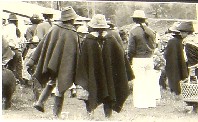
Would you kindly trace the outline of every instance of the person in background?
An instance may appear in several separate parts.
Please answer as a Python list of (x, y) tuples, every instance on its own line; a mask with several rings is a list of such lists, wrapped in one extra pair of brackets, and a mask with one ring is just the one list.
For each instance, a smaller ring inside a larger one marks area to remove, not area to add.
[(23, 61), (24, 66), (23, 73), (23, 80), (24, 78), (27, 82), (31, 81), (32, 85), (32, 87), (34, 95), (34, 100), (38, 100), (39, 94), (40, 93), (42, 88), (41, 89), (41, 85), (40, 87), (35, 87), (40, 85), (35, 85), (40, 83), (36, 83), (37, 81), (32, 79), (31, 75), (32, 75), (35, 69), (35, 66), (31, 68), (31, 71), (30, 68), (26, 66), (27, 63), (31, 57), (32, 54), (35, 50), (39, 42), (39, 40), (37, 36), (35, 36), (37, 26), (41, 21), (41, 20), (37, 14), (33, 14), (33, 15), (30, 19), (30, 20), (32, 24), (31, 26), (27, 28), (26, 32), (25, 37), (27, 41), (25, 43), (25, 49), (24, 47), (23, 52), (22, 54), (24, 62)]
[(83, 26), (79, 26), (77, 29), (77, 32), (79, 36), (80, 43), (80, 47), (82, 45), (83, 41), (86, 37), (86, 36), (89, 32), (88, 31), (88, 27), (85, 26), (85, 25), (81, 25)]
[(11, 104), (12, 100), (12, 98), (14, 91), (15, 93), (16, 87), (16, 79), (12, 71), (8, 69), (7, 68), (9, 64), (9, 60), (10, 62), (13, 58), (15, 54), (14, 51), (11, 50), (9, 44), (8, 46), (8, 42), (4, 36), (2, 36), (2, 109), (5, 110), (11, 107), (12, 103)]
[[(73, 8), (69, 6), (62, 10), (61, 15), (61, 21), (63, 21), (59, 23), (54, 25), (39, 44), (31, 58), (29, 65), (37, 64), (37, 66), (35, 72), (33, 76), (34, 77), (43, 85), (45, 85), (45, 87), (40, 95), (38, 100), (34, 105), (35, 108), (39, 111), (44, 112), (44, 103), (50, 95), (54, 87), (56, 88), (56, 91), (54, 99), (53, 113), (55, 117), (60, 117), (62, 109), (64, 99), (64, 95), (65, 91), (69, 89), (72, 85), (73, 84), (76, 72), (76, 68), (77, 58), (79, 53), (78, 40), (78, 36), (76, 30), (74, 26), (74, 21), (77, 16), (77, 15)], [(40, 59), (38, 60), (33, 60), (35, 59)], [(39, 55), (39, 58), (36, 57)]]
[(169, 40), (165, 49), (164, 55), (166, 62), (165, 69), (168, 80), (168, 83), (169, 87), (175, 98), (175, 99), (179, 99), (179, 97), (181, 93), (180, 81), (185, 79), (188, 77), (188, 73), (186, 61), (185, 56), (183, 49), (184, 49), (183, 42), (183, 38), (177, 26), (176, 27), (172, 29), (172, 36), (174, 37)]
[[(198, 47), (197, 35), (193, 33), (194, 31), (193, 22), (189, 21), (188, 22), (184, 22), (180, 23), (180, 24), (177, 28), (180, 32), (183, 39), (184, 51), (186, 56), (188, 71), (188, 80), (190, 80), (189, 83), (193, 84), (197, 84), (198, 70), (197, 66), (198, 62), (198, 55), (197, 51)], [(189, 100), (184, 98), (185, 103), (186, 101), (187, 106), (191, 106), (194, 108), (190, 111), (187, 112), (191, 113), (198, 113), (198, 102), (195, 100)], [(189, 89), (192, 90), (194, 89)]]
[(128, 48), (128, 58), (132, 66), (132, 68), (134, 72), (135, 78), (133, 81), (133, 103), (134, 107), (141, 108), (156, 107), (156, 94), (159, 94), (160, 92), (157, 88), (156, 82), (157, 83), (158, 83), (158, 79), (153, 79), (154, 72), (155, 74), (154, 67), (153, 57), (156, 47), (156, 35), (154, 31), (145, 24), (146, 17), (144, 11), (140, 10), (135, 10), (133, 16), (132, 15), (133, 20), (136, 24), (134, 25), (130, 31), (129, 35)]
[(124, 50), (127, 51), (128, 41), (128, 37), (127, 33), (124, 29), (120, 29), (122, 30), (119, 30), (120, 37), (121, 37)]
[(40, 41), (44, 38), (45, 34), (48, 33), (49, 29), (51, 28), (53, 24), (52, 21), (53, 17), (53, 13), (49, 10), (46, 10), (46, 11), (42, 13), (44, 20), (43, 22), (37, 25), (36, 32), (35, 32), (37, 37), (38, 37)]
[(9, 16), (8, 20), (8, 24), (7, 25), (3, 27), (3, 35), (5, 39), (6, 37), (6, 41), (7, 40), (10, 47), (15, 53), (14, 58), (10, 61), (8, 66), (10, 66), (7, 68), (14, 72), (15, 75), (17, 79), (17, 82), (22, 85), (26, 84), (25, 83), (23, 79), (22, 72), (22, 67), (23, 69), (22, 62), (22, 51), (20, 47), (20, 41), (21, 33), (19, 29), (18, 28), (18, 19), (16, 15), (17, 14), (11, 13)]
[(26, 35), (25, 36), (27, 41), (30, 42), (32, 41), (34, 36), (35, 36), (36, 32), (36, 27), (37, 29), (38, 24), (40, 24), (41, 20), (39, 17), (39, 15), (35, 14), (33, 14), (33, 15), (30, 19), (32, 25), (29, 27), (28, 27), (26, 31)]
[[(90, 33), (86, 35), (86, 37), (83, 42), (81, 52), (78, 63), (77, 67), (77, 71), (75, 80), (75, 84), (77, 88), (77, 98), (84, 100), (86, 105), (86, 109), (89, 115), (93, 115), (93, 111), (101, 104), (103, 104), (105, 117), (111, 117), (113, 111), (120, 112), (123, 106), (123, 104), (127, 98), (129, 94), (128, 82), (125, 64), (124, 52), (122, 47), (113, 35), (108, 34), (106, 30), (109, 26), (106, 22), (105, 16), (100, 14), (95, 14), (91, 20), (88, 24), (90, 29)], [(83, 89), (81, 94), (79, 89)], [(82, 95), (82, 97), (79, 96)]]

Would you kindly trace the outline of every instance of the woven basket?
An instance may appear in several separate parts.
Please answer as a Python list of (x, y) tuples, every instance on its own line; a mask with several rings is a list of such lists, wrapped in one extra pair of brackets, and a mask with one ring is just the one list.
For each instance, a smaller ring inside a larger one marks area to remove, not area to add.
[(181, 86), (181, 93), (183, 97), (183, 100), (186, 101), (197, 102), (198, 100), (198, 84), (193, 84), (188, 82), (186, 83), (181, 82), (180, 84)]

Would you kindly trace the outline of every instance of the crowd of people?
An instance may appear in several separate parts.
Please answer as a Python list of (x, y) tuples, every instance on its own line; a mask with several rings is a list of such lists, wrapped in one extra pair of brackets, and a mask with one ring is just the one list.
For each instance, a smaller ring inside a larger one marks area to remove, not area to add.
[[(21, 35), (17, 22), (18, 22), (17, 15), (12, 13), (9, 16), (7, 24), (3, 23), (2, 47), (3, 69), (3, 81), (8, 87), (12, 88), (17, 87), (10, 83), (14, 77), (19, 85), (26, 85), (30, 81), (32, 82), (31, 86), (34, 94), (35, 102), (33, 106), (37, 111), (45, 112), (44, 104), (52, 93), (54, 93), (54, 97), (53, 116), (60, 117), (64, 100), (65, 92), (72, 89), (73, 93), (76, 98), (85, 102), (87, 112), (90, 117), (96, 108), (103, 103), (105, 117), (111, 117), (112, 111), (121, 112), (125, 101), (130, 94), (129, 85), (129, 81), (133, 81), (132, 96), (133, 94), (133, 106), (137, 108), (150, 108), (157, 107), (157, 102), (160, 102), (161, 95), (160, 86), (164, 89), (170, 88), (170, 92), (178, 98), (181, 94), (181, 89), (180, 82), (184, 81), (190, 77), (190, 80), (197, 81), (197, 58), (192, 58), (188, 61), (188, 48), (185, 48), (189, 35), (193, 35), (194, 30), (192, 22), (187, 22), (177, 23), (170, 27), (168, 33), (172, 34), (163, 49), (160, 42), (160, 38), (156, 32), (149, 27), (145, 13), (141, 10), (134, 11), (132, 18), (135, 24), (128, 33), (129, 37), (123, 30), (119, 31), (111, 21), (107, 21), (104, 14), (95, 14), (91, 19), (77, 15), (73, 8), (70, 6), (63, 9), (59, 20), (53, 21), (53, 13), (47, 11), (43, 13), (43, 21), (38, 15), (34, 14), (30, 19), (32, 25), (28, 27), (25, 34)], [(8, 91), (3, 90), (5, 99), (3, 104), (5, 109), (9, 108), (13, 91), (6, 94)], [(194, 112), (198, 112), (198, 104), (195, 102), (186, 102), (193, 107)], [(191, 38), (191, 43), (197, 44), (194, 38)], [(9, 104), (8, 106), (6, 100), (9, 94)], [(26, 41), (20, 40), (23, 35)], [(193, 55), (197, 55), (196, 50)]]

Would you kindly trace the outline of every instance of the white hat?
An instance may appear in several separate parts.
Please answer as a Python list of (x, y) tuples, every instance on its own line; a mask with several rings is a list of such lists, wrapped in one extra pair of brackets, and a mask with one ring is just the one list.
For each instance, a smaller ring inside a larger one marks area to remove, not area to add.
[(89, 23), (88, 21), (88, 25), (93, 28), (109, 28), (109, 26), (106, 21), (105, 16), (101, 14), (96, 14), (96, 16), (95, 14)]
[(79, 26), (77, 30), (77, 32), (79, 32), (85, 34), (89, 33), (88, 30), (88, 28), (86, 26), (82, 25), (83, 26)]
[(133, 15), (132, 18), (141, 18), (146, 19), (146, 18), (145, 14), (143, 10), (135, 10)]

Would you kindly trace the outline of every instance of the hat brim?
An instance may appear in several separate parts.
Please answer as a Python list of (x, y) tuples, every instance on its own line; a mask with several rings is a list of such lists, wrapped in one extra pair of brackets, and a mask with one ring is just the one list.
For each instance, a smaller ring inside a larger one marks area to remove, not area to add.
[(78, 15), (74, 15), (69, 17), (64, 17), (60, 18), (61, 21), (65, 21), (74, 20), (78, 17)]
[(18, 19), (6, 19), (9, 20), (13, 20), (18, 21)]
[(91, 22), (88, 22), (88, 26), (90, 26), (92, 28), (109, 28), (111, 26), (107, 25), (100, 25), (102, 26), (97, 25), (97, 26), (92, 24)]
[(143, 17), (131, 16), (133, 18), (138, 18), (143, 19), (147, 19), (147, 17)]

